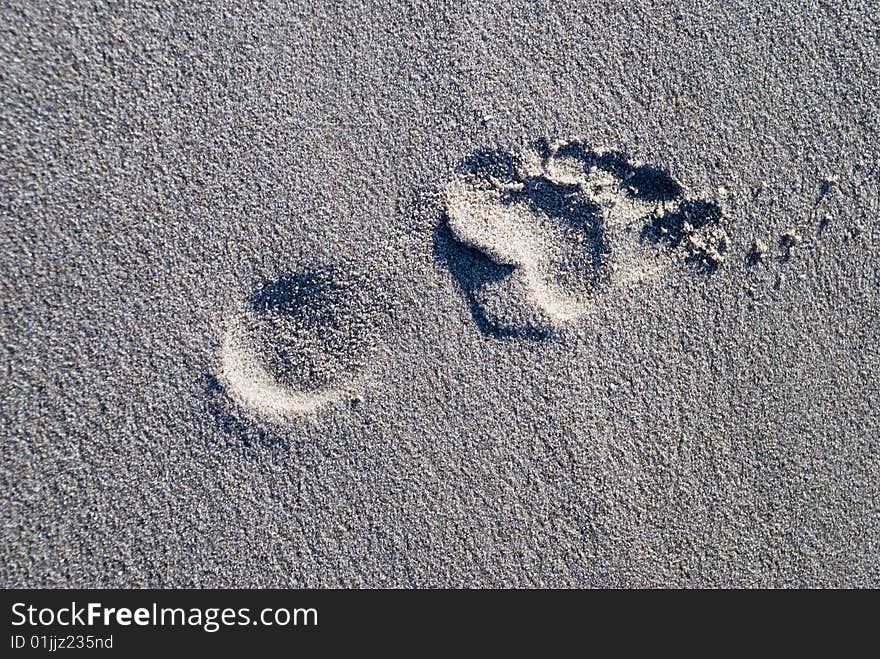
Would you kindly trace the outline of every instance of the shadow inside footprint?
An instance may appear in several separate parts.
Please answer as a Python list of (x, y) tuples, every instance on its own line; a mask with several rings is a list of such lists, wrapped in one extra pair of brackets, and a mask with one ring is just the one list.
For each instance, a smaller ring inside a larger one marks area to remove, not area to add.
[(681, 197), (683, 190), (679, 183), (666, 171), (653, 165), (632, 166), (628, 154), (618, 151), (609, 151), (598, 153), (583, 143), (575, 141), (564, 145), (552, 152), (546, 144), (540, 146), (545, 158), (570, 158), (581, 162), (585, 172), (594, 167), (609, 173), (621, 182), (628, 190), (630, 196), (637, 199), (654, 202), (675, 200)]
[(433, 250), (435, 262), (449, 270), (466, 300), (472, 318), (481, 332), (499, 339), (514, 338), (545, 339), (551, 337), (553, 332), (546, 328), (528, 326), (507, 326), (490, 317), (483, 308), (478, 299), (478, 292), (487, 284), (502, 281), (512, 273), (514, 266), (498, 264), (481, 252), (458, 241), (445, 220), (435, 229), (433, 239)]
[(251, 309), (258, 314), (266, 314), (295, 315), (303, 323), (316, 327), (333, 322), (333, 311), (345, 300), (345, 289), (335, 281), (331, 274), (319, 271), (284, 275), (276, 280), (267, 282), (251, 294), (248, 299)]
[(572, 184), (564, 184), (550, 181), (544, 177), (533, 176), (523, 179), (521, 190), (510, 192), (504, 198), (505, 203), (515, 203), (522, 200), (526, 201), (533, 210), (549, 217), (567, 222), (571, 227), (580, 231), (596, 247), (596, 251), (602, 251), (603, 247), (600, 206), (579, 196), (579, 186)]
[(664, 242), (674, 247), (678, 246), (695, 231), (710, 225), (716, 224), (721, 217), (721, 210), (717, 203), (698, 200), (685, 200), (680, 205), (677, 211), (654, 218), (642, 229), (642, 236), (654, 242)]
[(629, 177), (625, 178), (625, 183), (634, 197), (642, 200), (654, 202), (675, 200), (681, 197), (683, 191), (680, 185), (665, 171), (651, 165), (645, 165), (636, 168)]
[(714, 272), (719, 267), (720, 262), (709, 245), (701, 238), (699, 243), (694, 241), (701, 230), (717, 226), (722, 217), (722, 211), (717, 202), (700, 200), (684, 200), (679, 205), (678, 209), (674, 212), (652, 218), (643, 228), (641, 237), (657, 244), (666, 244), (676, 249), (687, 241), (687, 261), (705, 271)]
[(370, 287), (356, 275), (337, 269), (314, 269), (286, 274), (259, 287), (248, 298), (250, 312), (246, 321), (252, 342), (264, 367), (278, 381), (299, 391), (316, 390), (333, 384), (341, 377), (358, 370), (364, 365), (375, 342), (374, 301)]

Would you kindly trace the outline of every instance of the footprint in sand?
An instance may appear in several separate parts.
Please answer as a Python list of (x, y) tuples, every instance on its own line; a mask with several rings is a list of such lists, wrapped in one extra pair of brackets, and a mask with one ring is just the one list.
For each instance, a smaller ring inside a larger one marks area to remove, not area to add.
[[(723, 260), (728, 238), (718, 225), (723, 213), (715, 201), (684, 199), (681, 185), (658, 167), (632, 164), (622, 153), (593, 151), (579, 142), (540, 145), (518, 156), (502, 152), (481, 152), (466, 160), (445, 190), (446, 220), (435, 235), (435, 251), (455, 275), (471, 305), (473, 315), (482, 330), (496, 336), (550, 337), (594, 308), (601, 298), (622, 285), (651, 278), (677, 257), (695, 263), (710, 272)], [(250, 413), (276, 419), (304, 414), (353, 395), (368, 375), (387, 325), (389, 302), (380, 295), (381, 287), (349, 269), (321, 267), (283, 275), (256, 288), (234, 316), (221, 343), (221, 363), (217, 381), (232, 399)]]
[(365, 277), (337, 268), (320, 268), (288, 274), (266, 283), (254, 290), (230, 326), (222, 342), (219, 380), (231, 398), (247, 410), (266, 417), (279, 418), (306, 413), (350, 395), (367, 372), (380, 344), (383, 307), (374, 287)]
[(454, 274), (471, 306), (472, 314), (483, 331), (499, 337), (522, 336), (545, 339), (593, 309), (601, 298), (622, 285), (655, 277), (672, 259), (685, 259), (709, 273), (718, 267), (728, 248), (727, 236), (719, 225), (723, 213), (715, 201), (684, 199), (681, 185), (664, 171), (654, 166), (632, 164), (626, 155), (615, 151), (594, 151), (578, 141), (552, 144), (543, 143), (518, 155), (498, 151), (477, 153), (462, 163), (455, 178), (445, 188), (445, 220), (434, 241), (437, 254)]

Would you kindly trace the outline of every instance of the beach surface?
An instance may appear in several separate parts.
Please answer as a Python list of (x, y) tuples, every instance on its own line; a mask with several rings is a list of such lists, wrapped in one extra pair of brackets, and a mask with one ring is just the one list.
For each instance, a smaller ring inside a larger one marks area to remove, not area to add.
[(474, 2), (58, 3), (15, 0), (0, 8), (0, 394), (2, 554), (0, 584), (5, 587), (880, 587), (880, 19), (871, 2)]

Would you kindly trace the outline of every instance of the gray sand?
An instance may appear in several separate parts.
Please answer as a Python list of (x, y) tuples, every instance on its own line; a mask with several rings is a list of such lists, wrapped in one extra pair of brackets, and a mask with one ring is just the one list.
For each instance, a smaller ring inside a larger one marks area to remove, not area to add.
[[(497, 3), (366, 3), (345, 11), (312, 4), (160, 3), (148, 8), (19, 0), (0, 9), (0, 178), (2, 517), (2, 586), (880, 586), (880, 21), (871, 2), (703, 2)], [(442, 253), (443, 190), (462, 161), (482, 148), (519, 152), (540, 138), (584, 140), (670, 172), (688, 198), (718, 199), (731, 246), (714, 274), (674, 260), (655, 278), (619, 286), (558, 337), (498, 336), (482, 327)], [(223, 368), (223, 339), (254, 291), (319, 262), (369, 276), (376, 298), (352, 295), (351, 317), (378, 301), (382, 318), (363, 332), (345, 330), (309, 382), (338, 386), (314, 411), (273, 416), (242, 405)]]

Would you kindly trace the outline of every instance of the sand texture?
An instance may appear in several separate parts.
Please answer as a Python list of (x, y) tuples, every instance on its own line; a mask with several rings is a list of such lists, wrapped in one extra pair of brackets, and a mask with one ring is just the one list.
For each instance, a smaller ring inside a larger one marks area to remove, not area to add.
[(0, 366), (2, 586), (302, 586), (723, 587), (880, 586), (880, 17), (868, 1), (390, 2), (132, 3), (10, 1), (0, 7)]

